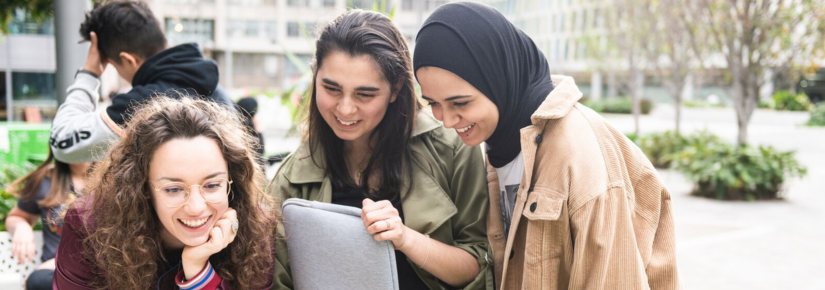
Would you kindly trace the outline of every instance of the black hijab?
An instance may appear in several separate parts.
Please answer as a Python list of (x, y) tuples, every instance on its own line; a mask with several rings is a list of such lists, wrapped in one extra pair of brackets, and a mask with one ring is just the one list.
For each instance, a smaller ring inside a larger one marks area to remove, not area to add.
[(529, 37), (505, 18), (500, 12), (487, 5), (465, 2), (445, 4), (435, 10), (425, 22), (417, 36), (413, 63), (415, 71), (422, 67), (430, 66), (442, 68), (456, 74), (482, 92), (497, 106), (499, 113), (499, 120), (495, 131), (486, 142), (488, 146), (487, 152), (491, 164), (495, 167), (502, 167), (512, 161), (521, 152), (520, 135), (519, 129), (531, 125), (531, 116), (538, 108), (553, 89), (548, 62)]

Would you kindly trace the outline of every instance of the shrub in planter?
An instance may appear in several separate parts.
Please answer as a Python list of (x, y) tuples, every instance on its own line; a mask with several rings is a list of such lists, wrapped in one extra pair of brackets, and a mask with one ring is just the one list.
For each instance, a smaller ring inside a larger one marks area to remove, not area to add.
[(32, 164), (28, 163), (22, 167), (16, 165), (8, 164), (0, 165), (0, 231), (5, 231), (5, 220), (8, 214), (17, 203), (17, 197), (7, 192), (7, 186), (17, 179), (24, 176), (36, 167)]
[(774, 109), (778, 110), (797, 111), (807, 111), (811, 109), (811, 104), (808, 98), (804, 93), (800, 93), (795, 95), (783, 90), (784, 91), (777, 91), (773, 96), (773, 103)]
[(726, 104), (721, 102), (717, 102), (715, 103), (704, 100), (684, 100), (682, 103), (683, 106), (689, 108), (722, 108), (726, 107)]
[(672, 156), (673, 167), (686, 175), (688, 179), (695, 183), (693, 194), (700, 196), (726, 200), (755, 200), (780, 198), (783, 183), (790, 177), (801, 177), (808, 173), (806, 169), (799, 164), (793, 151), (783, 152), (769, 146), (738, 146), (719, 141), (703, 142), (707, 140), (700, 142), (691, 142), (681, 151)]
[(655, 167), (660, 168), (666, 168), (670, 167), (674, 154), (677, 154), (690, 144), (703, 144), (715, 142), (719, 142), (719, 138), (711, 134), (707, 131), (700, 131), (692, 135), (684, 135), (678, 134), (673, 131), (666, 131), (648, 134), (640, 138), (637, 143), (641, 149)]
[(810, 126), (825, 126), (825, 102), (821, 102), (811, 111), (811, 115), (810, 119), (807, 124)]
[(670, 161), (671, 155), (680, 151), (687, 144), (686, 139), (683, 135), (677, 134), (673, 131), (666, 131), (662, 132), (658, 132), (645, 135), (639, 139), (637, 143), (643, 152), (655, 167), (660, 168), (666, 168), (670, 166)]

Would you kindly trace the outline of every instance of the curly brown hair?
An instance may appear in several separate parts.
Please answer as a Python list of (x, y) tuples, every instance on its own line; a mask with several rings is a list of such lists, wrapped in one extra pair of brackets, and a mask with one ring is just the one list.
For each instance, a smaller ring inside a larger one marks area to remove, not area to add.
[(228, 165), (233, 195), (228, 205), (235, 209), (241, 226), (235, 241), (209, 259), (218, 275), (237, 289), (260, 289), (267, 280), (259, 276), (272, 270), (274, 246), (278, 215), (274, 209), (278, 203), (264, 192), (265, 177), (251, 149), (255, 141), (243, 128), (238, 116), (232, 111), (216, 103), (187, 97), (174, 99), (159, 95), (138, 109), (126, 126), (126, 136), (111, 148), (107, 157), (96, 166), (87, 184), (91, 208), (84, 224), (89, 235), (84, 241), (84, 252), (97, 266), (100, 279), (92, 286), (109, 289), (153, 289), (159, 276), (169, 268), (162, 257), (163, 247), (159, 232), (162, 226), (153, 207), (149, 175), (150, 160), (158, 147), (165, 142), (178, 138), (208, 137), (217, 142)]

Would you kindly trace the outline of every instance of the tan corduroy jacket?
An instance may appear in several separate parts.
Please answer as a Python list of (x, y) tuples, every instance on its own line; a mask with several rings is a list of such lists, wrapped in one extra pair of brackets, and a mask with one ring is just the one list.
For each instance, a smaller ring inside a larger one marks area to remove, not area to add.
[(504, 235), (500, 206), (501, 194), (495, 169), (488, 164), (488, 182), (491, 204), (488, 219), (488, 236), (495, 264), (497, 288), (512, 289), (680, 289), (676, 263), (674, 227), (670, 196), (652, 165), (639, 148), (592, 110), (578, 103), (582, 95), (571, 77), (553, 76), (555, 88), (532, 117), (532, 125), (521, 129), (522, 152), (524, 161), (524, 173), (516, 202), (508, 240)]

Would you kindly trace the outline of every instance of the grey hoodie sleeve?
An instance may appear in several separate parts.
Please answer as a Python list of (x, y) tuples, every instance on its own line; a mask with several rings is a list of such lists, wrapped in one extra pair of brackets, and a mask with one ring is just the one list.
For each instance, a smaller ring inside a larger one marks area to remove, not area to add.
[(81, 73), (76, 76), (75, 83), (67, 89), (68, 94), (66, 100), (58, 109), (51, 128), (50, 145), (56, 159), (68, 163), (76, 163), (94, 161), (102, 159), (111, 144), (119, 139), (123, 131), (119, 126), (109, 119), (105, 112), (96, 112), (98, 105), (100, 80), (92, 75)]

